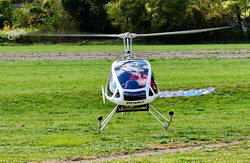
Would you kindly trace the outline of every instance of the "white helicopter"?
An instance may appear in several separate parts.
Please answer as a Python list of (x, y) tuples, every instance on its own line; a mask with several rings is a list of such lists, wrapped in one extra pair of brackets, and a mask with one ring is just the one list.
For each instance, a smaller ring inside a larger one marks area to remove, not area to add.
[[(110, 101), (118, 105), (112, 111), (103, 122), (101, 122), (103, 118), (99, 115), (98, 120), (100, 121), (99, 128), (99, 133), (103, 130), (106, 125), (115, 113), (121, 112), (142, 111), (147, 111), (167, 130), (172, 121), (173, 111), (169, 111), (170, 119), (168, 119), (152, 106), (150, 103), (156, 99), (160, 94), (164, 94), (164, 92), (160, 92), (153, 74), (152, 68), (150, 64), (147, 60), (137, 58), (132, 52), (132, 39), (136, 37), (160, 36), (167, 35), (186, 34), (206, 32), (210, 31), (226, 29), (231, 27), (220, 27), (218, 28), (213, 28), (194, 30), (172, 32), (154, 33), (146, 34), (124, 33), (117, 35), (106, 35), (109, 37), (115, 37), (122, 38), (124, 42), (124, 50), (125, 52), (123, 57), (121, 60), (117, 60), (113, 62), (109, 78), (105, 90), (103, 86), (102, 87), (103, 100), (105, 104), (105, 98)], [(202, 94), (202, 90), (204, 95), (216, 91), (212, 88), (204, 90), (205, 89), (197, 90), (196, 94), (191, 91), (185, 91), (189, 96), (198, 95)], [(166, 123), (166, 124), (157, 117), (156, 114), (162, 118)], [(179, 94), (174, 96), (183, 96)]]
[[(152, 68), (150, 64), (147, 60), (143, 59), (137, 58), (132, 51), (132, 39), (138, 37), (160, 36), (185, 34), (189, 34), (213, 31), (230, 28), (232, 27), (226, 27), (212, 28), (192, 30), (171, 32), (141, 34), (129, 33), (130, 32), (119, 34), (88, 34), (90, 35), (82, 34), (25, 34), (28, 36), (53, 36), (76, 37), (105, 37), (122, 38), (124, 42), (124, 50), (125, 52), (122, 59), (114, 61), (112, 65), (111, 71), (107, 83), (106, 88), (102, 87), (103, 102), (105, 103), (105, 99), (106, 99), (118, 105), (114, 108), (104, 121), (102, 116), (98, 116), (99, 124), (99, 134), (103, 130), (106, 125), (115, 113), (122, 112), (122, 113), (136, 111), (147, 111), (167, 130), (172, 121), (173, 111), (169, 111), (170, 119), (168, 119), (151, 105), (150, 103), (160, 96), (164, 97), (164, 92), (160, 92), (153, 74)], [(216, 90), (212, 88), (208, 89), (201, 89), (194, 92), (192, 90), (188, 91), (181, 91), (169, 92), (174, 96), (184, 96), (185, 92), (189, 96), (213, 93)], [(156, 114), (161, 117), (165, 121), (161, 121), (156, 115)], [(167, 95), (166, 97), (171, 97)]]

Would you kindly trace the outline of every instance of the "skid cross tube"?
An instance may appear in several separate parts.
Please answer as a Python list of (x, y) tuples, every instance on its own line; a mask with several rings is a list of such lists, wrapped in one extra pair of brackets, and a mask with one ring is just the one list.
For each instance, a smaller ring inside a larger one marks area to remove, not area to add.
[(156, 113), (164, 119), (167, 123), (166, 125), (153, 113), (149, 108), (148, 112), (163, 126), (166, 130), (167, 130), (170, 125), (172, 121), (172, 115), (169, 116), (171, 116), (170, 120), (169, 120), (157, 110), (151, 105), (149, 103), (149, 107), (153, 109)]

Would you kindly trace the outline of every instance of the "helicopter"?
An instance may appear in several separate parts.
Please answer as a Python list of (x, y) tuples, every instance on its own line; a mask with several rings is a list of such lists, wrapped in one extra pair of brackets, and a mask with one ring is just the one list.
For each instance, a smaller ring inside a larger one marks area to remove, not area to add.
[[(157, 97), (164, 97), (165, 92), (160, 92), (159, 88), (154, 76), (153, 72), (152, 67), (148, 61), (144, 59), (136, 57), (132, 50), (132, 39), (139, 37), (165, 36), (170, 35), (190, 34), (206, 32), (231, 28), (229, 25), (225, 27), (211, 28), (191, 30), (181, 31), (168, 32), (156, 33), (140, 34), (125, 32), (127, 33), (115, 34), (26, 34), (26, 36), (47, 36), (80, 37), (104, 37), (119, 38), (123, 39), (124, 45), (124, 54), (122, 58), (113, 62), (111, 67), (111, 71), (107, 81), (106, 87), (102, 86), (102, 95), (104, 104), (106, 99), (116, 104), (116, 105), (104, 121), (102, 116), (98, 116), (99, 124), (98, 132), (101, 133), (114, 114), (120, 112), (124, 115), (125, 112), (143, 111), (147, 111), (167, 130), (170, 125), (172, 121), (173, 111), (169, 111), (170, 119), (168, 119), (149, 103), (153, 102)], [(194, 90), (186, 91), (169, 92), (173, 95), (170, 97), (183, 96), (192, 96), (212, 93), (216, 91), (212, 87), (207, 89)], [(163, 121), (159, 119), (163, 119)]]

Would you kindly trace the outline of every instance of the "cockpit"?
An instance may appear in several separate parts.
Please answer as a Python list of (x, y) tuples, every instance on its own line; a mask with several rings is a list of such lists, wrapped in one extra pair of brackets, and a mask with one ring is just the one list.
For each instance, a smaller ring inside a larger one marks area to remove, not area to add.
[(109, 78), (107, 86), (107, 97), (112, 97), (122, 103), (119, 103), (124, 105), (124, 103), (128, 104), (129, 101), (136, 101), (143, 102), (147, 99), (149, 100), (153, 100), (153, 98), (157, 97), (158, 91), (157, 85), (151, 70), (151, 66), (149, 64), (146, 60), (139, 59), (136, 59), (132, 60), (118, 60), (114, 62), (112, 67), (112, 71)]
[(146, 86), (148, 75), (148, 64), (143, 60), (119, 60), (121, 61), (117, 61), (114, 70), (115, 68), (115, 72), (120, 84), (121, 85), (123, 89), (136, 89), (143, 88)]

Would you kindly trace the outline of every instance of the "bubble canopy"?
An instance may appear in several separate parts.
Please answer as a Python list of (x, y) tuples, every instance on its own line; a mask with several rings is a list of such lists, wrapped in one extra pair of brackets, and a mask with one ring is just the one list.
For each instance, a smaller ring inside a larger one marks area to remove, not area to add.
[(144, 60), (138, 59), (136, 60), (119, 60), (115, 63), (114, 67), (115, 73), (119, 81), (119, 82), (123, 89), (137, 89), (144, 88), (146, 85), (148, 76), (149, 66), (147, 62)]

